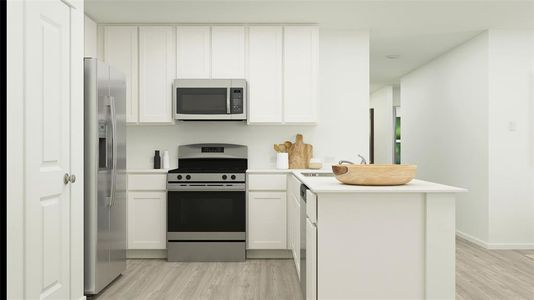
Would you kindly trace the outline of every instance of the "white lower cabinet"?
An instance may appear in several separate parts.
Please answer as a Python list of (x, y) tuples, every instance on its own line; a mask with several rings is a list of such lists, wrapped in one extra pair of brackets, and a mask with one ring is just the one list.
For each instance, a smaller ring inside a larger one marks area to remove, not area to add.
[(128, 192), (128, 249), (166, 249), (166, 191), (138, 191), (138, 192)]
[(309, 218), (307, 218), (306, 223), (306, 300), (317, 300), (317, 229), (316, 225), (311, 222)]
[(286, 226), (286, 192), (249, 192), (248, 197), (248, 249), (286, 249), (287, 245)]

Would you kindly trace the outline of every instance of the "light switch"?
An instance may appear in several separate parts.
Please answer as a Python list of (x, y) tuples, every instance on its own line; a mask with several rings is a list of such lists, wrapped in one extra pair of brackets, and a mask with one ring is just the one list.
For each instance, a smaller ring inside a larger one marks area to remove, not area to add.
[(516, 122), (514, 121), (510, 121), (508, 124), (508, 130), (511, 132), (515, 132), (517, 128)]

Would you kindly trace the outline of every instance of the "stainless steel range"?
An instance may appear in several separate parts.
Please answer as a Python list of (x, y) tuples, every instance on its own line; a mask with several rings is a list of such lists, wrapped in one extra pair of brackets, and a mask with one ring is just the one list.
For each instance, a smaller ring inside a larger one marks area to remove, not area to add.
[(245, 174), (247, 167), (247, 147), (242, 145), (224, 144), (194, 144), (178, 146), (178, 168), (168, 172), (167, 181), (167, 239), (168, 261), (245, 261), (246, 226), (246, 193)]

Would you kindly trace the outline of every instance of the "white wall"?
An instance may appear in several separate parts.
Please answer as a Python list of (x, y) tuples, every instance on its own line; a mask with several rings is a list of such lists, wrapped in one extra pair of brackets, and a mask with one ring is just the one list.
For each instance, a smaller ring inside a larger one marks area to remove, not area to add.
[(249, 168), (275, 168), (275, 154), (272, 144), (295, 139), (295, 134), (303, 133), (305, 142), (314, 145), (314, 156), (320, 158), (326, 163), (331, 163), (341, 159), (356, 159), (358, 153), (368, 157), (369, 123), (368, 119), (369, 97), (369, 35), (367, 31), (339, 29), (321, 29), (320, 33), (319, 102), (319, 120), (317, 126), (296, 126), (246, 125), (242, 123), (222, 122), (183, 122), (170, 126), (128, 126), (127, 149), (127, 165), (129, 169), (141, 169), (152, 168), (152, 158), (155, 149), (169, 150), (171, 158), (171, 167), (177, 167), (177, 146), (181, 144), (213, 142), (244, 144), (249, 146)]
[(401, 78), (402, 121), (401, 125), (402, 147), (402, 163), (412, 163), (418, 165), (417, 178), (424, 179), (469, 189), (468, 193), (458, 194), (456, 210), (457, 230), (485, 241), (488, 240), (488, 70), (488, 34), (484, 33), (431, 62)]
[(394, 132), (393, 99), (393, 86), (386, 86), (371, 94), (370, 101), (370, 107), (374, 109), (374, 163), (379, 164), (390, 164), (393, 162), (394, 152)]
[(394, 86), (393, 89), (393, 106), (401, 106), (400, 97), (400, 86)]
[(94, 20), (93, 20), (89, 17), (86, 15), (84, 19), (84, 37), (85, 39), (84, 44), (85, 48), (84, 55), (86, 57), (97, 57), (97, 25)]
[(534, 243), (534, 130), (533, 126), (534, 110), (534, 103), (532, 73), (532, 66), (534, 62), (534, 30), (513, 31), (491, 30), (489, 36), (489, 101), (490, 105), (489, 112), (489, 173), (490, 200), (489, 239), (491, 243), (503, 245), (521, 243)]
[(534, 248), (534, 105), (533, 66), (534, 56), (534, 32), (517, 30), (512, 31), (490, 30), (402, 78), (401, 82), (403, 162), (412, 162), (418, 164), (418, 177), (469, 188), (469, 193), (459, 195), (457, 203), (457, 229), (460, 234), (489, 248)]

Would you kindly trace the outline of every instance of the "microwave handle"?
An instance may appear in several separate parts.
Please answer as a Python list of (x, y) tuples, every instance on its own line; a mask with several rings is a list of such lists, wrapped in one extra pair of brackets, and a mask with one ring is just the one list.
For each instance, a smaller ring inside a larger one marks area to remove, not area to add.
[(226, 109), (226, 113), (228, 114), (232, 113), (230, 111), (230, 94), (231, 88), (229, 88), (231, 87), (227, 88), (227, 98)]

